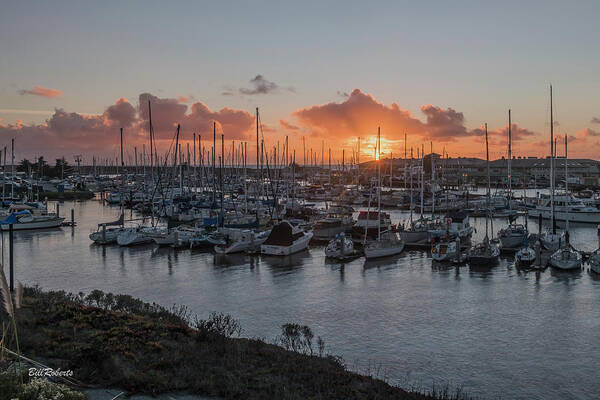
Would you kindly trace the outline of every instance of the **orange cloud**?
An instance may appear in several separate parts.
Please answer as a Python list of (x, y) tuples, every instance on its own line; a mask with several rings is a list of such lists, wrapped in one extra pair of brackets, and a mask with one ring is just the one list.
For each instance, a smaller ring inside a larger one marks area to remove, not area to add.
[(293, 131), (297, 131), (300, 129), (299, 127), (288, 122), (282, 119), (280, 119), (279, 122), (282, 127), (287, 130)]
[(214, 111), (200, 101), (189, 106), (179, 103), (177, 99), (159, 98), (148, 93), (144, 93), (139, 96), (139, 103), (136, 108), (125, 98), (121, 98), (106, 108), (102, 114), (83, 114), (56, 109), (51, 117), (42, 124), (25, 125), (20, 121), (14, 124), (0, 124), (0, 140), (6, 141), (16, 137), (17, 143), (28, 143), (28, 147), (21, 152), (30, 151), (34, 155), (42, 151), (48, 157), (82, 153), (101, 155), (117, 153), (119, 146), (119, 128), (124, 128), (126, 146), (130, 149), (135, 146), (141, 147), (143, 143), (148, 144), (148, 100), (151, 104), (153, 127), (159, 149), (166, 152), (166, 147), (172, 138), (177, 124), (181, 124), (180, 141), (189, 140), (193, 132), (212, 134), (213, 121), (217, 123), (217, 134), (224, 133), (227, 140), (246, 138), (254, 124), (254, 116), (245, 111), (228, 108)]
[(57, 98), (61, 96), (62, 92), (61, 90), (46, 88), (39, 86), (35, 86), (32, 90), (27, 90), (23, 89), (18, 92), (22, 95), (33, 95), (48, 98)]

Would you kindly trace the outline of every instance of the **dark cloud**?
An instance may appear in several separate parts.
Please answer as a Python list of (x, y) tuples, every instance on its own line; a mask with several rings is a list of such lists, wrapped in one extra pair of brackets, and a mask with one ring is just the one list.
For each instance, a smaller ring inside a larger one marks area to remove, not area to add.
[(590, 122), (596, 124), (600, 124), (600, 118), (596, 117), (593, 117)]
[(263, 76), (259, 74), (249, 81), (252, 88), (239, 88), (240, 93), (247, 95), (268, 94), (277, 91), (279, 87), (276, 83), (266, 80)]

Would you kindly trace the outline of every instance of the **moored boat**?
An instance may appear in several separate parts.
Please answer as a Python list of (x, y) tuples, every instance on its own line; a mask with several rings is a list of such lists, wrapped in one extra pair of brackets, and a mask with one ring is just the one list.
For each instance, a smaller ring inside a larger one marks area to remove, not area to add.
[(293, 225), (290, 221), (284, 220), (273, 227), (268, 237), (261, 246), (261, 253), (268, 255), (276, 255), (283, 256), (293, 254), (306, 249), (313, 236), (312, 231), (305, 231), (297, 225)]

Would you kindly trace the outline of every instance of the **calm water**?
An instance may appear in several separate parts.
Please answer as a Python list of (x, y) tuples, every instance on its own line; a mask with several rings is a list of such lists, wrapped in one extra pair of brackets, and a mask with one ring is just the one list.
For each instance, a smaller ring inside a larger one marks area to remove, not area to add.
[[(325, 261), (322, 247), (312, 247), (307, 251), (285, 258), (253, 257), (244, 255), (217, 257), (210, 253), (145, 246), (130, 248), (93, 246), (87, 236), (98, 222), (116, 219), (120, 210), (103, 206), (97, 200), (79, 203), (65, 203), (60, 208), (64, 215), (73, 207), (78, 226), (45, 232), (25, 232), (16, 234), (15, 248), (16, 278), (27, 284), (38, 284), (45, 288), (87, 292), (94, 289), (128, 294), (165, 305), (185, 304), (202, 317), (213, 311), (230, 313), (241, 321), (245, 335), (274, 339), (282, 323), (297, 322), (311, 326), (316, 334), (323, 337), (330, 352), (343, 356), (349, 366), (364, 372), (371, 368), (394, 384), (430, 388), (432, 383), (459, 386), (484, 398), (553, 399), (587, 399), (596, 397), (600, 391), (599, 367), (600, 361), (600, 277), (586, 271), (563, 273), (548, 269), (542, 273), (517, 271), (509, 258), (492, 269), (474, 270), (468, 267), (434, 267), (426, 251), (406, 251), (399, 256), (366, 263), (362, 258), (344, 265)], [(577, 226), (572, 232), (572, 243), (579, 249), (592, 250), (597, 247), (596, 227)], [(482, 236), (486, 227), (483, 219), (471, 221), (477, 230), (474, 240)], [(392, 220), (405, 219), (406, 213), (392, 212)], [(530, 220), (530, 231), (537, 231), (537, 225)], [(496, 219), (494, 230), (505, 223)]]

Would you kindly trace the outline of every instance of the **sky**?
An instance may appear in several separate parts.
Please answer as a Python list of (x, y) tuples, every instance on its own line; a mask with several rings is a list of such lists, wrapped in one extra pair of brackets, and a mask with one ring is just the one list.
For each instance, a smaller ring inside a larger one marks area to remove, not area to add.
[[(383, 153), (404, 156), (405, 141), (408, 151), (423, 147), (451, 156), (485, 157), (484, 123), (488, 124), (491, 159), (507, 154), (508, 109), (512, 110), (513, 156), (547, 156), (550, 152), (550, 122), (549, 85), (554, 89), (555, 132), (560, 140), (567, 134), (570, 157), (600, 159), (599, 44), (600, 31), (597, 27), (600, 1), (409, 2), (401, 1), (255, 1), (251, 2), (145, 1), (0, 1), (0, 148), (15, 139), (16, 160), (43, 155), (47, 160), (63, 156), (72, 162), (74, 155), (81, 154), (85, 161), (115, 159), (119, 153), (119, 128), (124, 128), (126, 158), (148, 146), (148, 100), (152, 108), (152, 118), (159, 151), (164, 156), (180, 123), (183, 144), (191, 143), (195, 132), (208, 152), (214, 121), (230, 149), (232, 140), (247, 142), (248, 158), (256, 157), (255, 110), (259, 106), (265, 147), (269, 153), (288, 136), (291, 155), (295, 149), (297, 161), (302, 162), (303, 144), (320, 158), (322, 147), (339, 163), (343, 149), (347, 161), (357, 153), (357, 137), (361, 137), (360, 160), (373, 157), (377, 127), (381, 127)], [(561, 141), (557, 154), (565, 152)]]

